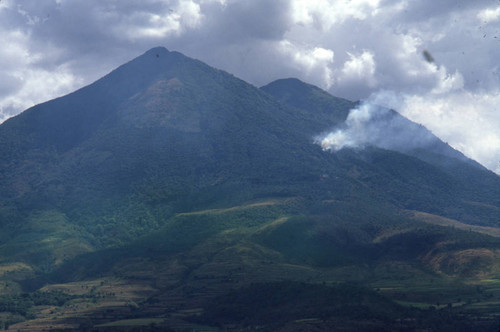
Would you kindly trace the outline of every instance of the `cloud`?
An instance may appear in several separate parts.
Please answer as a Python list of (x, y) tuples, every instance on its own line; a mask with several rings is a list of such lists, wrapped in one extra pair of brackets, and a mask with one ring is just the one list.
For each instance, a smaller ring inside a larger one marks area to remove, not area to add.
[(433, 132), (442, 139), (469, 157), (478, 161), (488, 168), (500, 175), (500, 94), (494, 94), (483, 92), (476, 93), (461, 90), (445, 95), (430, 95), (420, 96), (412, 95), (404, 96), (404, 100), (399, 109), (402, 114), (418, 122), (423, 123)]
[(291, 1), (292, 6), (291, 8), (293, 23), (296, 24), (313, 26), (325, 30), (331, 29), (335, 24), (342, 23), (351, 18), (362, 20), (373, 14), (379, 4), (379, 0), (363, 0), (341, 1), (336, 1), (320, 0), (316, 1), (300, 0)]
[(0, 44), (9, 46), (0, 53), (0, 74), (2, 78), (0, 85), (0, 122), (1, 122), (38, 102), (46, 101), (66, 92), (70, 89), (74, 89), (81, 85), (80, 79), (74, 75), (63, 65), (45, 68), (38, 65), (41, 59), (48, 54), (52, 54), (56, 51), (46, 47), (45, 54), (34, 52), (29, 50), (30, 39), (29, 35), (19, 30), (14, 30), (0, 35)]
[(301, 72), (305, 73), (307, 76), (320, 77), (322, 78), (322, 82), (321, 86), (328, 88), (331, 86), (333, 78), (330, 66), (334, 61), (334, 51), (320, 47), (316, 47), (309, 49), (292, 44), (289, 40), (283, 40), (280, 44), (282, 54), (289, 58), (289, 61), (297, 66), (301, 67)]
[[(326, 89), (334, 95), (354, 100), (365, 99), (377, 91), (390, 90), (404, 97), (406, 107), (403, 113), (418, 122), (430, 127), (448, 142), (491, 168), (498, 164), (496, 138), (500, 128), (496, 115), (491, 115), (495, 105), (485, 101), (500, 95), (500, 8), (497, 1), (483, 0), (457, 2), (453, 0), (432, 1), (362, 0), (341, 1), (329, 0), (308, 1), (304, 0), (158, 0), (132, 1), (66, 0), (26, 1), (2, 0), (0, 4), (0, 42), (5, 46), (0, 49), (0, 121), (30, 106), (72, 91), (101, 77), (119, 65), (155, 46), (162, 45), (230, 72), (258, 86), (279, 78), (293, 76)], [(439, 131), (435, 127), (435, 117), (438, 107), (443, 115)], [(454, 113), (448, 105), (470, 106), (467, 111)], [(422, 56), (425, 49), (435, 62), (429, 62)], [(461, 126), (472, 118), (474, 126)], [(477, 133), (481, 133), (489, 139), (477, 139)], [(459, 126), (463, 136), (457, 135), (455, 126)]]
[(446, 68), (440, 67), (435, 71), (437, 80), (435, 87), (431, 91), (431, 93), (438, 94), (442, 94), (457, 90), (463, 88), (464, 84), (464, 80), (462, 75), (457, 71), (453, 74), (448, 74)]
[(363, 51), (360, 55), (355, 55), (348, 53), (350, 59), (344, 63), (343, 67), (340, 71), (340, 75), (338, 80), (339, 84), (361, 84), (365, 83), (369, 87), (373, 87), (377, 85), (375, 76), (376, 64), (374, 60), (374, 54), (369, 51)]
[(173, 3), (172, 6), (162, 6), (157, 12), (143, 11), (134, 12), (129, 16), (122, 17), (118, 26), (113, 29), (113, 33), (119, 38), (123, 38), (133, 40), (144, 38), (164, 38), (170, 35), (180, 35), (187, 29), (197, 28), (201, 24), (203, 17), (201, 13), (199, 4), (190, 0), (180, 0), (176, 3)]
[(500, 5), (495, 8), (488, 8), (479, 12), (477, 16), (479, 20), (483, 21), (485, 23), (489, 23), (498, 21), (500, 18)]

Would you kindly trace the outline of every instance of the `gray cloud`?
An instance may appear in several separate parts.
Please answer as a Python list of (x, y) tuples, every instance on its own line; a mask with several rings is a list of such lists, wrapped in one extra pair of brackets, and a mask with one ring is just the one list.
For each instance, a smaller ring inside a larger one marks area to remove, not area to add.
[(218, 41), (224, 44), (245, 44), (254, 40), (280, 40), (288, 28), (289, 20), (288, 14), (289, 10), (289, 3), (285, 0), (270, 1), (266, 0), (256, 0), (252, 1), (247, 1), (229, 2), (224, 6), (220, 6), (217, 8), (211, 7), (212, 11), (206, 19), (206, 36), (213, 41)]
[[(500, 166), (500, 119), (496, 107), (500, 90), (500, 2), (487, 0), (471, 1), (445, 0), (441, 1), (353, 0), (348, 2), (329, 0), (306, 1), (294, 0), (173, 0), (119, 1), (78, 0), (26, 1), (4, 0), (0, 2), (0, 41), (4, 46), (0, 51), (0, 121), (34, 104), (62, 95), (97, 79), (116, 67), (152, 47), (159, 45), (179, 51), (230, 72), (258, 86), (279, 78), (294, 76), (329, 90), (332, 94), (354, 100), (363, 99), (381, 90), (393, 90), (403, 101), (399, 110), (408, 117), (427, 126), (449, 143), (492, 169)], [(436, 62), (428, 63), (422, 56), (422, 50), (428, 50)], [(478, 133), (490, 138), (486, 140), (478, 139)]]

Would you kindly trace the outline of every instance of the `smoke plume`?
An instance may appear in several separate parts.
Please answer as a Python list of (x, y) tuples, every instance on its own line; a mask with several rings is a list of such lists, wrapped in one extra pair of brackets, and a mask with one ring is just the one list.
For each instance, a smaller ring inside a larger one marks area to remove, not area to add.
[(395, 94), (390, 92), (380, 92), (371, 97), (367, 100), (362, 102), (355, 108), (351, 110), (344, 124), (338, 128), (331, 132), (317, 137), (315, 142), (321, 145), (324, 150), (338, 151), (344, 148), (362, 149), (368, 146), (373, 146), (386, 149), (404, 152), (417, 148), (428, 146), (436, 142), (437, 138), (432, 133), (422, 126), (410, 121), (391, 109), (380, 105), (396, 105), (400, 104), (399, 100)]

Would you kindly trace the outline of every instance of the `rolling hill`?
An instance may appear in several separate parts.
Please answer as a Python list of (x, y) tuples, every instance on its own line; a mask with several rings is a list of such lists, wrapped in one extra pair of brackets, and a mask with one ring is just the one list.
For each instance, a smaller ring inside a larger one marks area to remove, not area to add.
[(237, 329), (296, 330), (408, 330), (426, 328), (433, 330), (486, 330), (498, 324), (495, 314), (500, 298), (500, 243), (497, 230), (500, 220), (500, 178), (448, 146), (424, 128), (389, 110), (386, 115), (404, 131), (430, 136), (429, 144), (406, 149), (369, 145), (362, 149), (344, 149), (337, 152), (324, 151), (314, 140), (315, 135), (342, 126), (356, 103), (332, 96), (318, 88), (294, 79), (277, 80), (260, 89), (206, 64), (160, 47), (150, 50), (92, 84), (66, 96), (35, 106), (0, 125), (0, 281), (3, 286), (0, 321), (20, 330), (64, 329), (127, 330)]

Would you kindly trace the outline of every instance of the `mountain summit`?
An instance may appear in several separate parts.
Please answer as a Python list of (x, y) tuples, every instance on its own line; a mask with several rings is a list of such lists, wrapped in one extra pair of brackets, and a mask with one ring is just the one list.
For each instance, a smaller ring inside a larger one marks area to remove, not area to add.
[[(500, 179), (433, 136), (432, 144), (414, 149), (397, 149), (370, 143), (362, 149), (342, 149), (336, 152), (324, 151), (315, 141), (315, 136), (345, 126), (351, 111), (360, 104), (334, 97), (316, 87), (294, 79), (277, 80), (259, 89), (225, 72), (161, 47), (152, 49), (91, 84), (68, 95), (35, 106), (0, 125), (0, 265), (6, 272), (1, 279), (18, 290), (4, 293), (24, 299), (60, 295), (62, 317), (60, 328), (88, 316), (93, 325), (125, 318), (154, 317), (164, 327), (206, 324), (223, 328), (264, 325), (269, 329), (297, 324), (300, 331), (321, 315), (323, 329), (329, 330), (341, 316), (350, 317), (342, 326), (363, 330), (373, 318), (375, 328), (419, 321), (426, 328), (433, 320), (417, 320), (418, 313), (401, 307), (391, 300), (418, 302), (427, 296), (438, 301), (450, 301), (451, 278), (494, 277), (498, 264), (496, 239), (484, 233), (497, 232), (500, 203)], [(408, 280), (408, 285), (422, 279), (439, 285), (440, 293), (428, 293), (427, 285), (419, 284), (424, 291), (401, 289), (396, 293), (392, 277)], [(387, 114), (398, 121), (398, 130), (431, 133), (390, 110)], [(331, 302), (335, 299), (367, 313), (360, 321)], [(255, 294), (266, 304), (272, 297), (284, 299), (262, 311), (246, 295)], [(43, 315), (29, 311), (18, 312), (9, 307), (12, 315), (41, 319), (28, 324), (43, 326)], [(90, 315), (81, 313), (79, 305), (66, 306), (74, 297), (93, 308)], [(306, 317), (299, 314), (305, 310), (288, 305), (297, 302), (314, 309)], [(349, 285), (330, 287), (325, 284), (357, 280), (363, 287)], [(465, 297), (472, 300), (471, 287), (463, 284)], [(323, 304), (311, 303), (319, 294), (331, 294), (320, 297)], [(369, 288), (387, 288), (379, 295)], [(21, 298), (21, 290), (31, 292)]]

